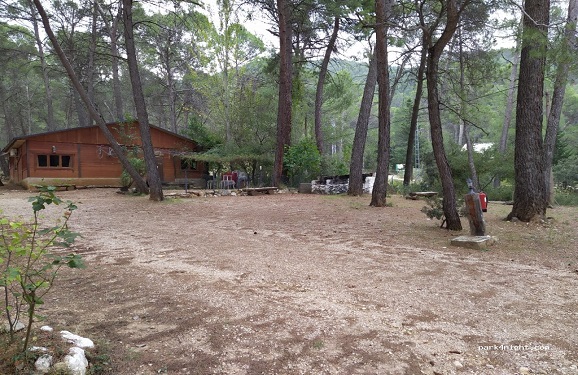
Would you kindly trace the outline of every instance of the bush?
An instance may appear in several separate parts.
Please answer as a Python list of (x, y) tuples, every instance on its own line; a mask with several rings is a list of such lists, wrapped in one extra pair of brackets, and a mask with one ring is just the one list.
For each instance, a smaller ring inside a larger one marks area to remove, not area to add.
[(565, 206), (578, 206), (578, 191), (570, 189), (557, 189), (555, 193), (554, 203), (558, 205)]
[(505, 182), (501, 182), (503, 183), (498, 187), (489, 186), (484, 190), (489, 200), (498, 201), (513, 201), (513, 196), (514, 188), (512, 185)]
[(65, 203), (54, 194), (56, 187), (43, 187), (37, 196), (29, 199), (32, 204), (33, 218), (31, 223), (11, 220), (5, 217), (0, 217), (0, 284), (4, 292), (3, 299), (5, 303), (3, 314), (8, 323), (10, 342), (14, 343), (14, 334), (19, 324), (23, 324), (23, 316), (26, 316), (24, 327), (26, 332), (20, 352), (27, 356), (32, 324), (36, 315), (36, 307), (44, 303), (43, 298), (51, 289), (58, 272), (63, 265), (73, 268), (84, 268), (80, 255), (72, 254), (63, 256), (53, 253), (51, 249), (69, 247), (79, 234), (68, 230), (68, 222), (73, 212), (77, 207), (71, 202), (66, 202), (62, 219), (53, 226), (41, 229), (40, 212), (50, 205), (57, 205)]
[(298, 143), (287, 148), (284, 157), (284, 165), (287, 171), (288, 176), (290, 180), (290, 185), (294, 186), (301, 182), (306, 181), (308, 182), (316, 178), (320, 172), (321, 158), (314, 140), (309, 138), (304, 138)]
[[(139, 157), (135, 154), (129, 154), (129, 161), (131, 165), (135, 168), (141, 177), (146, 174), (146, 167), (145, 160)], [(121, 174), (121, 183), (123, 188), (127, 190), (130, 188), (134, 181), (127, 171), (124, 168)]]

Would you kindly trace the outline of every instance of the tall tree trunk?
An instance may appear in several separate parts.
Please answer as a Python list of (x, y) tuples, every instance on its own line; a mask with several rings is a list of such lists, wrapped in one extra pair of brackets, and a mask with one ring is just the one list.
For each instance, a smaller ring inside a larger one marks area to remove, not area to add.
[(525, 222), (537, 219), (541, 219), (545, 216), (547, 207), (546, 186), (544, 171), (544, 151), (542, 135), (544, 83), (549, 16), (550, 0), (526, 0), (524, 8), (524, 15), (521, 56), (517, 98), (516, 121), (515, 152), (514, 156), (515, 178), (514, 201), (512, 211), (507, 218), (511, 219), (515, 217)]
[(160, 57), (163, 62), (166, 72), (166, 82), (168, 91), (169, 111), (169, 124), (170, 128), (173, 132), (178, 133), (177, 118), (177, 113), (176, 104), (177, 98), (175, 78), (173, 72), (173, 68), (171, 62), (171, 54), (172, 36), (168, 35), (168, 40), (166, 44), (164, 53), (160, 53)]
[(578, 0), (570, 0), (569, 3), (568, 13), (563, 42), (560, 48), (562, 52), (562, 56), (558, 61), (550, 109), (548, 116), (544, 144), (544, 177), (546, 185), (546, 196), (549, 203), (552, 203), (553, 193), (554, 189), (552, 175), (552, 167), (556, 138), (558, 131), (569, 71), (569, 65), (576, 53), (576, 36), (578, 12)]
[(47, 130), (50, 131), (56, 130), (56, 126), (54, 118), (54, 113), (52, 93), (46, 60), (42, 41), (40, 37), (38, 24), (36, 16), (36, 10), (32, 1), (28, 1), (31, 13), (34, 32), (36, 42), (41, 65), (42, 75), (46, 97), (46, 104), (47, 116), (46, 120), (47, 126)]
[(459, 19), (459, 14), (455, 0), (448, 0), (446, 3), (447, 22), (444, 30), (435, 44), (428, 49), (428, 60), (426, 72), (428, 97), (428, 109), (431, 132), (432, 146), (442, 185), (443, 193), (443, 209), (447, 227), (450, 230), (462, 230), (462, 226), (457, 208), (454, 183), (453, 182), (451, 171), (444, 147), (441, 117), (439, 105), (440, 101), (438, 89), (439, 79), (439, 61), (445, 47), (451, 39), (456, 31)]
[(322, 128), (321, 109), (323, 101), (323, 93), (325, 80), (327, 73), (330, 60), (331, 54), (334, 49), (339, 29), (340, 18), (336, 16), (332, 34), (326, 49), (323, 61), (320, 69), (316, 91), (315, 104), (315, 130), (316, 144), (320, 155), (323, 155), (324, 150)]
[(96, 55), (97, 33), (97, 6), (95, 1), (92, 10), (91, 30), (91, 34), (89, 49), (87, 75), (87, 93), (89, 98), (92, 103), (95, 103), (95, 63)]
[[(10, 170), (7, 158), (8, 158), (8, 156), (4, 154), (0, 154), (0, 170), (6, 178), (10, 178)], [(1, 180), (0, 181), (0, 186), (3, 186)]]
[[(517, 80), (518, 69), (520, 56), (519, 52), (520, 48), (520, 39), (517, 38), (510, 75), (506, 105), (499, 146), (499, 151), (502, 155), (506, 153), (508, 136), (513, 113)], [(499, 187), (501, 183), (499, 174), (494, 177), (493, 185), (495, 188)], [(521, 22), (520, 27), (521, 29)]]
[(367, 75), (362, 98), (352, 147), (349, 178), (348, 195), (359, 196), (363, 194), (363, 164), (365, 147), (369, 121), (375, 93), (375, 88), (377, 81), (377, 61), (373, 52), (369, 62), (369, 69)]
[(111, 44), (110, 48), (112, 56), (112, 60), (111, 64), (113, 80), (113, 92), (115, 104), (115, 115), (118, 122), (124, 119), (124, 112), (123, 99), (121, 87), (122, 87), (119, 72), (119, 62), (118, 37), (118, 24), (122, 14), (122, 7), (119, 7), (117, 15), (113, 21), (110, 35), (111, 39)]
[(387, 34), (388, 30), (387, 23), (391, 14), (393, 0), (375, 0), (376, 16), (376, 49), (377, 71), (378, 93), (378, 149), (376, 175), (372, 193), (371, 206), (382, 207), (386, 206), (386, 201), (390, 152), (390, 92), (387, 41)]
[(415, 143), (416, 137), (418, 137), (417, 131), (417, 127), (419, 116), (419, 110), (423, 94), (423, 85), (426, 65), (427, 57), (427, 48), (428, 42), (426, 39), (426, 33), (424, 32), (422, 36), (422, 48), (420, 58), (420, 62), (416, 77), (416, 91), (413, 104), (412, 109), (406, 154), (405, 163), (404, 179), (403, 186), (409, 186), (413, 178)]
[(167, 77), (167, 83), (169, 91), (168, 95), (169, 103), (169, 108), (170, 124), (171, 128), (174, 133), (178, 133), (177, 114), (176, 104), (177, 100), (177, 95), (175, 87), (175, 80), (171, 71)]
[(74, 124), (73, 128), (79, 126), (82, 127), (86, 127), (90, 125), (90, 116), (87, 112), (84, 101), (74, 87), (72, 90), (74, 103), (77, 119), (77, 124)]
[(162, 201), (164, 198), (162, 188), (162, 183), (157, 164), (151, 137), (149, 119), (139, 72), (133, 31), (132, 4), (133, 0), (123, 0), (123, 14), (126, 48), (129, 71), (136, 110), (138, 119), (140, 126), (140, 131), (144, 157), (147, 169), (147, 175), (150, 188), (150, 199), (156, 201)]
[(111, 12), (112, 22), (108, 21), (106, 14), (104, 10), (99, 3), (99, 1), (94, 1), (105, 25), (110, 41), (110, 45), (112, 80), (114, 103), (113, 118), (114, 116), (115, 121), (123, 121), (125, 116), (124, 114), (122, 92), (119, 71), (119, 60), (118, 41), (119, 37), (118, 32), (118, 24), (122, 17), (122, 6), (118, 6), (116, 15)]
[(51, 42), (73, 85), (85, 104), (91, 116), (104, 134), (106, 138), (118, 157), (120, 162), (135, 182), (138, 190), (142, 192), (149, 192), (146, 183), (135, 168), (130, 163), (124, 152), (108, 128), (104, 120), (97, 110), (93, 103), (90, 101), (86, 92), (75, 73), (73, 68), (63, 51), (50, 26), (49, 20), (47, 15), (39, 0), (33, 0), (36, 7), (42, 19), (45, 31)]
[(225, 141), (226, 145), (231, 145), (233, 140), (232, 138), (231, 123), (231, 114), (230, 79), (229, 74), (231, 41), (230, 34), (230, 29), (231, 5), (229, 1), (222, 1), (219, 5), (220, 10), (219, 14), (221, 19), (221, 24), (224, 48), (224, 53), (222, 65), (222, 73), (224, 86), (223, 89), (224, 91), (223, 96), (225, 131)]
[(464, 133), (464, 138), (466, 143), (468, 159), (468, 165), (470, 170), (472, 182), (475, 189), (478, 191), (480, 190), (480, 184), (475, 165), (474, 160), (474, 149), (469, 133), (469, 126), (463, 121)]
[[(466, 103), (468, 99), (468, 93), (465, 81), (465, 57), (463, 51), (463, 42), (461, 28), (458, 28), (458, 36), (457, 41), (459, 50), (460, 84), (459, 92), (460, 90), (460, 110), (459, 114), (460, 120), (460, 135), (459, 139), (465, 143), (468, 157), (468, 165), (473, 186), (478, 192), (480, 189), (480, 185), (474, 160), (474, 147), (470, 135), (470, 128), (465, 120), (466, 116)], [(463, 143), (457, 143), (461, 146)]]
[(507, 148), (507, 142), (509, 130), (510, 125), (514, 108), (514, 99), (517, 80), (518, 68), (520, 56), (519, 51), (519, 38), (516, 43), (516, 47), (514, 53), (511, 71), (510, 74), (508, 92), (506, 107), (500, 140), (499, 149), (499, 153), (505, 153)]
[(280, 48), (280, 62), (279, 93), (277, 123), (276, 149), (273, 173), (272, 176), (272, 185), (277, 186), (282, 182), (284, 176), (283, 159), (285, 147), (290, 145), (291, 141), (292, 113), (292, 41), (291, 12), (287, 0), (277, 0)]

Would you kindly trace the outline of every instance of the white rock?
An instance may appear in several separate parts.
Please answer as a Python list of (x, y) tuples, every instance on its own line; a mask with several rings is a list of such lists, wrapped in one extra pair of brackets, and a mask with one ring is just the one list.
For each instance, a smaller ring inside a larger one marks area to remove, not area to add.
[[(25, 324), (24, 324), (19, 321), (17, 321), (14, 325), (13, 329), (15, 333), (16, 332), (22, 330), (26, 327)], [(9, 332), (10, 330), (10, 324), (8, 323), (6, 323), (4, 327), (5, 332)]]
[(526, 375), (530, 374), (530, 369), (527, 367), (520, 367), (519, 370), (520, 375)]
[(463, 368), (465, 366), (462, 363), (456, 360), (457, 361), (453, 361), (455, 362), (453, 363), (456, 368), (459, 369)]
[(45, 326), (47, 325), (40, 327), (40, 330), (46, 332), (53, 332), (53, 328), (49, 326)]
[(80, 348), (93, 348), (94, 344), (92, 340), (79, 336), (68, 331), (60, 331), (61, 335), (63, 339), (64, 339), (68, 342)]
[(67, 366), (70, 371), (71, 375), (85, 375), (88, 365), (88, 361), (85, 355), (84, 350), (78, 347), (73, 347), (69, 349), (69, 354), (65, 356), (64, 361), (67, 365)]
[(45, 354), (41, 356), (35, 361), (35, 367), (37, 372), (41, 374), (45, 374), (49, 372), (53, 362), (53, 358), (51, 355)]
[(33, 346), (29, 348), (29, 351), (34, 352), (46, 352), (49, 350), (45, 347), (43, 347)]

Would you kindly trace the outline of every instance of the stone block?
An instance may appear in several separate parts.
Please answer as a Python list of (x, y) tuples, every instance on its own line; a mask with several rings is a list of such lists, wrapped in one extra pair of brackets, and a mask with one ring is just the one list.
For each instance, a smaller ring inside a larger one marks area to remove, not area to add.
[(451, 245), (460, 247), (473, 249), (480, 250), (488, 248), (488, 247), (493, 245), (498, 241), (494, 236), (461, 236), (451, 239)]

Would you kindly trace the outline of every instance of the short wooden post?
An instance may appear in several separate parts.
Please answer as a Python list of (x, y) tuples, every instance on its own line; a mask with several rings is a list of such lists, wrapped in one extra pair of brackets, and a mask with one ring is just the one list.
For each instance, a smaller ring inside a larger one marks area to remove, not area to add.
[(472, 191), (465, 195), (465, 200), (466, 210), (469, 222), (470, 228), (470, 234), (476, 236), (485, 236), (485, 223), (483, 219), (483, 215), (480, 201), (479, 194)]

